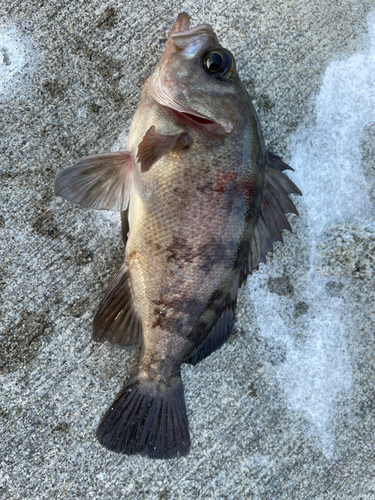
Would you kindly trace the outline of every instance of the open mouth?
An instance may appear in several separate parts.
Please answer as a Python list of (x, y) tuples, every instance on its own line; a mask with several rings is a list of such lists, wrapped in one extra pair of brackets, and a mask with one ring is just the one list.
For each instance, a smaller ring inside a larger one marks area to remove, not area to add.
[(210, 119), (184, 112), (180, 112), (170, 107), (168, 108), (175, 117), (180, 121), (190, 126), (194, 126), (204, 131), (219, 134), (225, 134), (226, 132), (224, 128), (219, 124), (214, 121), (210, 120)]

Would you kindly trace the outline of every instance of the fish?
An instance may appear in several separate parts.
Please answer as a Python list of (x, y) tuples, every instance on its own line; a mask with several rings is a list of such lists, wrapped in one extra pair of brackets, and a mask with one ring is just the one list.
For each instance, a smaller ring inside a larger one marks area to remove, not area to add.
[(204, 24), (191, 27), (189, 15), (182, 12), (174, 23), (159, 64), (144, 84), (139, 105), (131, 123), (126, 151), (105, 153), (81, 158), (75, 165), (58, 173), (55, 179), (55, 194), (86, 208), (121, 212), (122, 237), (126, 246), (123, 264), (106, 291), (93, 319), (93, 340), (126, 347), (141, 346), (138, 364), (99, 423), (96, 434), (99, 443), (109, 450), (128, 455), (138, 454), (157, 459), (169, 459), (188, 455), (191, 444), (181, 371), (182, 363), (195, 365), (225, 344), (233, 329), (238, 289), (273, 249), (274, 242), (283, 240), (281, 230), (293, 231), (285, 215), (298, 212), (289, 195), (302, 192), (283, 172), (291, 168), (277, 155), (266, 149), (259, 119), (248, 93), (240, 79), (234, 56), (220, 44), (211, 26)]

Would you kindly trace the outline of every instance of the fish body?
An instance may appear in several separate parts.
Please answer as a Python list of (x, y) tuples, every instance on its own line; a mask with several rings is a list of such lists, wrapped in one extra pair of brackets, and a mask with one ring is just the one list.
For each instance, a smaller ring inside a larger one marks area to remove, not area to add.
[(182, 362), (195, 364), (221, 346), (231, 334), (238, 287), (272, 248), (272, 242), (281, 239), (280, 229), (291, 229), (284, 214), (297, 211), (287, 194), (300, 191), (282, 172), (287, 166), (275, 155), (266, 151), (259, 121), (250, 98), (238, 77), (233, 56), (218, 43), (216, 36), (209, 24), (189, 28), (189, 16), (181, 13), (174, 25), (161, 61), (144, 86), (140, 103), (131, 125), (126, 152), (110, 153), (81, 159), (75, 166), (57, 175), (55, 186), (57, 194), (84, 206), (121, 211), (126, 249), (124, 263), (101, 302), (94, 320), (94, 340), (129, 346), (142, 344), (139, 365), (103, 418), (96, 433), (99, 441), (110, 450), (129, 454), (140, 453), (155, 458), (170, 458), (188, 454), (190, 441), (180, 370)]
[[(252, 123), (250, 114), (250, 123), (245, 125), (235, 137), (228, 138), (204, 137), (199, 129), (188, 130), (191, 143), (189, 147), (164, 156), (142, 177), (142, 184), (130, 201), (129, 212), (130, 235), (128, 240), (125, 260), (131, 277), (131, 288), (143, 326), (143, 356), (149, 358), (154, 349), (166, 351), (163, 355), (158, 355), (156, 373), (168, 371), (169, 355), (176, 360), (180, 360), (185, 348), (185, 340), (208, 301), (233, 266), (247, 217), (249, 197), (246, 188), (251, 176), (262, 181), (262, 176), (256, 161), (253, 167), (247, 153), (247, 148), (258, 148), (259, 164), (264, 163), (265, 152), (258, 137), (254, 132), (255, 114)], [(140, 127), (135, 119), (129, 138), (129, 150), (136, 152), (141, 140), (153, 124), (158, 123), (158, 132), (175, 136), (187, 128), (164, 107), (154, 101), (150, 103), (145, 95), (147, 114)], [(260, 190), (253, 203), (260, 204)], [(242, 182), (245, 187), (241, 193), (237, 186)]]

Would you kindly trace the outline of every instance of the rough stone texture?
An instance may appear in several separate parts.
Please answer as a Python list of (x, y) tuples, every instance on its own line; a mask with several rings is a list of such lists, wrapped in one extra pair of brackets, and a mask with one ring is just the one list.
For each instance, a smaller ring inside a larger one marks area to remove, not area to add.
[[(136, 353), (90, 342), (91, 321), (97, 304), (120, 263), (123, 253), (118, 215), (84, 210), (53, 197), (53, 180), (57, 171), (72, 164), (76, 158), (122, 146), (144, 82), (159, 60), (172, 22), (180, 11), (188, 10), (194, 23), (208, 22), (214, 26), (221, 42), (235, 54), (239, 71), (258, 108), (268, 146), (289, 160), (289, 140), (296, 130), (313, 120), (312, 104), (329, 62), (354, 53), (366, 39), (366, 16), (375, 5), (373, 1), (284, 0), (159, 2), (41, 1), (0, 1), (0, 117), (1, 123), (0, 162), (0, 296), (1, 396), (0, 499), (104, 499), (123, 498), (155, 500), (190, 499), (375, 499), (374, 432), (374, 352), (375, 346), (374, 229), (350, 223), (328, 228), (321, 246), (323, 267), (317, 271), (328, 277), (325, 286), (334, 316), (336, 301), (345, 300), (342, 322), (351, 369), (351, 381), (345, 393), (335, 399), (330, 422), (329, 449), (322, 442), (318, 418), (312, 426), (304, 407), (292, 410), (278, 382), (277, 373), (287, 373), (290, 349), (279, 337), (262, 335), (250, 289), (253, 283), (268, 289), (285, 311), (285, 321), (294, 323), (293, 340), (296, 346), (306, 344), (305, 323), (314, 319), (315, 304), (304, 294), (310, 276), (306, 250), (309, 246), (306, 218), (291, 217), (294, 234), (285, 236), (285, 248), (279, 245), (258, 279), (240, 292), (235, 333), (224, 347), (196, 367), (185, 366), (183, 372), (193, 449), (187, 458), (159, 462), (140, 457), (124, 457), (109, 453), (95, 442), (94, 433), (100, 417), (121, 386), (135, 361)], [(369, 183), (374, 183), (374, 125), (367, 126), (362, 135), (363, 172)]]

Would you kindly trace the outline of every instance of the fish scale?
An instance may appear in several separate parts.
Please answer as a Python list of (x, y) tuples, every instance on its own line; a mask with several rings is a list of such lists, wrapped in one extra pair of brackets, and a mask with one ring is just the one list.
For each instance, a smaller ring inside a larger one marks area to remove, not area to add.
[[(170, 347), (172, 335), (184, 338), (190, 331), (202, 310), (212, 294), (231, 268), (234, 260), (239, 239), (242, 233), (246, 212), (246, 202), (238, 197), (235, 201), (229, 191), (217, 192), (213, 190), (217, 182), (216, 171), (208, 161), (208, 168), (204, 168), (204, 159), (197, 162), (195, 148), (180, 153), (180, 158), (163, 158), (150, 172), (150, 179), (146, 181), (145, 191), (148, 191), (147, 183), (158, 186), (157, 194), (142, 212), (142, 216), (134, 217), (135, 223), (130, 228), (130, 236), (127, 244), (129, 253), (135, 255), (134, 262), (127, 258), (135, 303), (140, 305), (139, 312), (144, 321), (144, 350), (156, 346), (163, 352), (176, 349), (176, 345)], [(173, 186), (189, 186), (187, 198), (180, 190), (174, 191)], [(141, 236), (145, 234), (145, 224), (152, 235), (151, 244)], [(158, 322), (161, 304), (166, 314), (162, 319), (163, 327)], [(228, 169), (228, 157), (223, 157), (222, 161), (221, 170)], [(166, 354), (159, 353), (159, 363), (163, 363)], [(198, 186), (207, 186), (199, 191)], [(170, 259), (174, 249), (175, 257)], [(236, 173), (237, 167), (232, 161)], [(143, 245), (137, 242), (143, 239)]]

